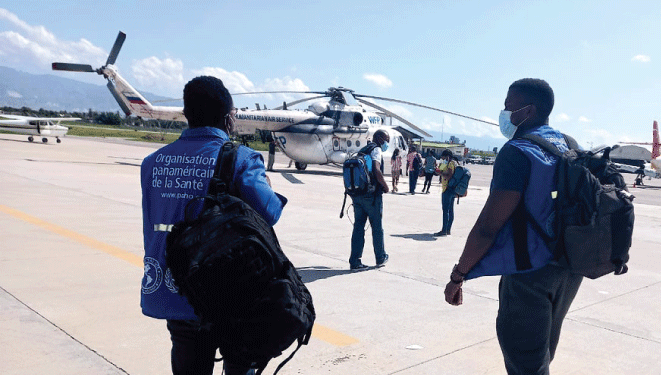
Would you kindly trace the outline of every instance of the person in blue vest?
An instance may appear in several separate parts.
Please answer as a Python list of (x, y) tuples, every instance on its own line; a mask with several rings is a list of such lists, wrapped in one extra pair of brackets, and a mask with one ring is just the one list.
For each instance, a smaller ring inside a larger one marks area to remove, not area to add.
[[(210, 179), (213, 175), (220, 147), (229, 140), (229, 135), (234, 131), (234, 113), (233, 100), (220, 79), (208, 76), (199, 76), (187, 83), (183, 91), (184, 114), (188, 121), (189, 128), (184, 130), (178, 140), (161, 148), (144, 159), (141, 166), (144, 248), (144, 274), (142, 282), (141, 305), (143, 314), (153, 318), (166, 320), (172, 343), (171, 362), (173, 374), (199, 374), (212, 375), (216, 348), (213, 344), (208, 327), (203, 327), (186, 298), (180, 295), (165, 261), (166, 238), (172, 225), (184, 219), (184, 208), (191, 198), (206, 195)], [(233, 181), (242, 199), (260, 214), (271, 226), (277, 222), (287, 201), (284, 197), (274, 192), (266, 175), (262, 155), (247, 147), (238, 145)], [(253, 374), (254, 370), (226, 361), (223, 366), (227, 375)]]
[(452, 305), (462, 305), (462, 285), (465, 280), (487, 275), (502, 275), (499, 286), (499, 307), (496, 325), (497, 334), (508, 374), (547, 374), (558, 343), (562, 323), (581, 284), (582, 276), (574, 274), (557, 263), (547, 245), (531, 224), (533, 219), (550, 237), (553, 219), (553, 197), (555, 170), (558, 159), (527, 140), (517, 138), (525, 134), (537, 134), (556, 145), (563, 152), (568, 149), (562, 134), (547, 124), (554, 102), (554, 93), (546, 81), (528, 78), (511, 83), (499, 121), (501, 132), (509, 140), (498, 154), (494, 166), (490, 193), (485, 205), (467, 239), (462, 255), (452, 271), (445, 292), (445, 300)]
[(364, 147), (361, 151), (371, 150), (370, 154), (372, 162), (372, 183), (376, 185), (374, 193), (355, 196), (351, 196), (353, 204), (354, 216), (354, 222), (351, 240), (351, 252), (349, 260), (350, 270), (355, 271), (365, 270), (369, 267), (365, 265), (361, 262), (365, 241), (365, 225), (368, 218), (372, 229), (372, 235), (373, 245), (377, 268), (385, 265), (389, 258), (384, 246), (384, 236), (382, 223), (383, 209), (383, 202), (382, 193), (388, 193), (389, 189), (388, 185), (383, 175), (384, 166), (383, 163), (382, 152), (387, 150), (390, 138), (387, 132), (383, 130), (379, 130), (374, 133), (373, 142)]

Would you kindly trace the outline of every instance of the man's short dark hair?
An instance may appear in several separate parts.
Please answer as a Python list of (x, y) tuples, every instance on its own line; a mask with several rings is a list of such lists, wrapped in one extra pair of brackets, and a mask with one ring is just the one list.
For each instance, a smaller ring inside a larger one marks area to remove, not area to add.
[(453, 157), (453, 152), (448, 149), (444, 149), (442, 153), (441, 152), (441, 157)]
[(543, 121), (549, 117), (554, 105), (554, 94), (552, 89), (548, 83), (541, 79), (525, 78), (516, 81), (510, 85), (509, 89), (525, 96), (537, 109), (538, 119)]
[(207, 126), (225, 128), (224, 117), (229, 114), (233, 107), (233, 99), (221, 80), (215, 77), (209, 76), (199, 76), (188, 82), (184, 88), (183, 94), (184, 106), (184, 114), (188, 121), (189, 127), (193, 128)]
[(374, 134), (373, 139), (375, 143), (379, 144), (380, 141), (383, 141), (388, 138), (388, 134), (383, 130), (377, 130)]

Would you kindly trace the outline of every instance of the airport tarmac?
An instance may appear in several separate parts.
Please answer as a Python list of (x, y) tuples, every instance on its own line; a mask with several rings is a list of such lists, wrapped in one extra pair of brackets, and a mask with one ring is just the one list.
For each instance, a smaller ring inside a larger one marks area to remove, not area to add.
[[(156, 149), (157, 145), (66, 136), (61, 144), (29, 143), (25, 136), (2, 134), (0, 138), (0, 223), (3, 238), (0, 253), (0, 374), (168, 374), (170, 342), (164, 321), (143, 317), (139, 307), (143, 252), (139, 166), (142, 159)], [(275, 190), (290, 199), (276, 228), (283, 249), (297, 267), (313, 296), (317, 318), (312, 340), (278, 374), (506, 374), (495, 331), (498, 277), (488, 277), (466, 282), (463, 306), (450, 306), (442, 299), (445, 285), (488, 193), (492, 166), (468, 165), (473, 175), (468, 194), (456, 207), (452, 236), (444, 238), (431, 237), (441, 226), (440, 189), (436, 177), (430, 194), (388, 194), (384, 196), (385, 246), (391, 258), (384, 268), (352, 273), (348, 269), (352, 217), (338, 218), (344, 193), (338, 167), (310, 165), (304, 173), (286, 167), (289, 160), (278, 152), (274, 172), (268, 172)], [(636, 221), (629, 274), (584, 281), (565, 321), (557, 353), (550, 370), (555, 374), (661, 374), (661, 180), (645, 180), (645, 186), (630, 189), (635, 196)], [(363, 263), (375, 265), (368, 229)], [(265, 373), (272, 373), (284, 356), (273, 360)], [(400, 192), (408, 191), (407, 176), (400, 178)]]

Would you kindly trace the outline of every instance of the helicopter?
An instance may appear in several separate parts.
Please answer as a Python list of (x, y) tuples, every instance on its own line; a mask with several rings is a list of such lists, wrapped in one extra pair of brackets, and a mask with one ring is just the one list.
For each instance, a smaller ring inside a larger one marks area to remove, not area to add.
[[(274, 109), (251, 109), (245, 108), (237, 109), (235, 117), (235, 130), (238, 135), (254, 135), (257, 130), (270, 132), (279, 147), (285, 155), (294, 161), (297, 170), (303, 170), (310, 164), (343, 163), (346, 159), (366, 145), (377, 130), (383, 130), (389, 133), (391, 146), (384, 154), (384, 158), (390, 157), (396, 148), (405, 156), (409, 146), (401, 132), (391, 125), (386, 124), (387, 117), (395, 118), (426, 137), (432, 136), (400, 116), (366, 99), (380, 100), (410, 105), (450, 114), (494, 125), (493, 123), (436, 108), (401, 100), (358, 94), (352, 90), (341, 87), (332, 87), (325, 91), (278, 91), (238, 93), (232, 95), (292, 93), (317, 95), (287, 103)], [(104, 66), (96, 69), (87, 64), (52, 62), (52, 69), (60, 71), (91, 72), (104, 76), (108, 81), (107, 86), (126, 116), (133, 114), (141, 118), (186, 122), (182, 107), (166, 106), (154, 106), (148, 101), (121, 76), (114, 65), (120, 50), (126, 38), (126, 34), (120, 31)], [(288, 107), (312, 100), (317, 100), (306, 109), (294, 110)], [(329, 98), (323, 102), (321, 98)]]

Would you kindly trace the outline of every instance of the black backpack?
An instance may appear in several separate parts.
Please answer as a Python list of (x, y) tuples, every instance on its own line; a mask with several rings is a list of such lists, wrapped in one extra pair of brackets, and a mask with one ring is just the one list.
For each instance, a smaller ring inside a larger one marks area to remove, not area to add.
[(632, 239), (634, 220), (633, 196), (628, 191), (623, 178), (609, 158), (610, 147), (596, 152), (580, 150), (575, 140), (570, 137), (564, 136), (570, 149), (563, 154), (551, 143), (538, 135), (529, 134), (521, 137), (531, 141), (550, 153), (559, 157), (556, 169), (555, 185), (557, 193), (555, 200), (555, 238), (550, 238), (534, 220), (529, 220), (537, 232), (545, 238), (556, 259), (574, 272), (593, 279), (612, 272), (618, 275), (626, 273)]
[[(232, 182), (237, 146), (228, 141), (221, 147), (214, 175), (210, 182), (207, 196), (193, 198), (186, 206), (184, 220), (175, 224), (167, 237), (166, 261), (180, 294), (184, 295), (204, 324), (208, 323), (223, 359), (230, 359), (235, 363), (258, 369), (260, 375), (271, 359), (278, 356), (294, 342), (299, 341), (296, 350), (277, 367), (275, 374), (294, 355), (301, 345), (308, 343), (315, 318), (315, 313), (311, 296), (293, 265), (282, 251), (273, 228), (255, 211), (239, 197)], [(191, 210), (200, 207), (200, 201), (204, 202), (201, 214), (191, 218)]]
[(378, 188), (372, 171), (373, 165), (373, 161), (371, 157), (371, 152), (378, 147), (376, 143), (370, 142), (355, 154), (345, 160), (343, 164), (343, 179), (345, 190), (343, 203), (340, 214), (340, 218), (343, 218), (347, 195), (354, 196), (361, 196), (375, 193)]

